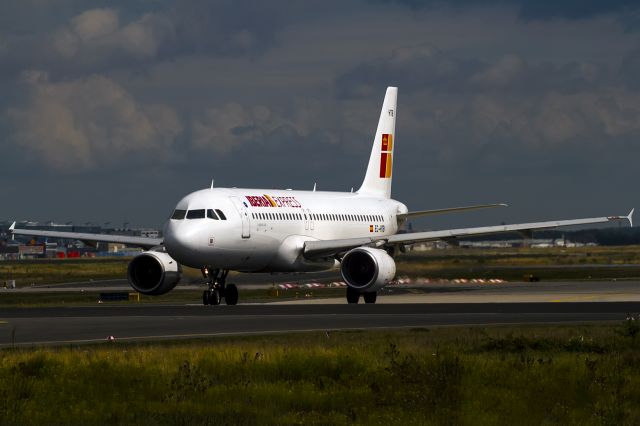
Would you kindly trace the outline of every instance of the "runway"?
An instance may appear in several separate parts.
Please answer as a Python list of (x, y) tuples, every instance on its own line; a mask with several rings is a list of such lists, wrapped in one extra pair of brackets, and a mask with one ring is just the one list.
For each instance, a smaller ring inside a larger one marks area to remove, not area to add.
[(162, 306), (158, 305), (32, 308), (3, 308), (0, 319), (0, 347), (31, 345), (58, 345), (102, 342), (112, 335), (117, 341), (171, 339), (181, 339), (212, 336), (357, 329), (385, 329), (464, 325), (524, 324), (547, 323), (568, 323), (602, 321), (623, 321), (629, 313), (640, 313), (640, 302), (610, 302), (570, 303), (452, 303), (426, 304), (422, 303), (366, 305), (326, 304), (306, 304), (284, 305), (262, 304), (230, 306)]

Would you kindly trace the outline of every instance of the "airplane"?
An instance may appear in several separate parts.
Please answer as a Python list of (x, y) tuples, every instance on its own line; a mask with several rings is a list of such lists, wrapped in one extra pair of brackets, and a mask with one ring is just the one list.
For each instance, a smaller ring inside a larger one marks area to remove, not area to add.
[(128, 280), (133, 289), (144, 295), (162, 295), (172, 290), (181, 278), (181, 264), (201, 270), (207, 286), (202, 295), (203, 305), (220, 305), (223, 298), (227, 305), (236, 305), (239, 299), (237, 285), (226, 282), (229, 271), (252, 273), (295, 273), (320, 271), (339, 268), (346, 285), (346, 302), (356, 305), (362, 296), (365, 303), (376, 303), (377, 292), (393, 281), (396, 273), (395, 256), (414, 243), (441, 240), (454, 243), (457, 238), (517, 231), (527, 235), (534, 230), (626, 220), (632, 225), (633, 209), (627, 216), (612, 216), (419, 232), (398, 233), (407, 219), (422, 216), (507, 206), (503, 204), (489, 204), (421, 211), (409, 211), (406, 205), (391, 198), (395, 129), (397, 114), (397, 87), (387, 87), (364, 179), (358, 191), (352, 192), (309, 191), (233, 188), (210, 187), (190, 193), (179, 201), (163, 229), (163, 238), (152, 238), (99, 234), (15, 229), (15, 222), (10, 228), (12, 234), (72, 239), (95, 242), (113, 242), (139, 246), (146, 250), (132, 259), (128, 266)]

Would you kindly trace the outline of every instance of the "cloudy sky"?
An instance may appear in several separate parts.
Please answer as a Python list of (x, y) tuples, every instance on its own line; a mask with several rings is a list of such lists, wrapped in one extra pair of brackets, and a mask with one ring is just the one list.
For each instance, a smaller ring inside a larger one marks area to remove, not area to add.
[(399, 98), (393, 195), (414, 210), (490, 202), (507, 202), (511, 206), (498, 212), (449, 216), (431, 223), (433, 227), (564, 218), (623, 213), (640, 204), (638, 193), (640, 154), (640, 8), (635, 0), (491, 0), (479, 5), (472, 1), (387, 0), (302, 2), (293, 0), (179, 0), (102, 1), (90, 0), (23, 0), (0, 3), (0, 219), (20, 219), (161, 225), (182, 195), (209, 185), (212, 177), (219, 186), (311, 189), (346, 190), (361, 183), (386, 86), (399, 86)]

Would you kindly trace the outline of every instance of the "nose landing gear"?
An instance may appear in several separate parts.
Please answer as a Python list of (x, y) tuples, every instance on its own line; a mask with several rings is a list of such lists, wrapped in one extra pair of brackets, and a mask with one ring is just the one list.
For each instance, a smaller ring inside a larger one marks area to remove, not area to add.
[(228, 274), (229, 270), (202, 268), (201, 271), (204, 277), (207, 281), (207, 289), (203, 293), (203, 305), (219, 305), (224, 297), (226, 305), (236, 305), (238, 301), (238, 291), (235, 284), (226, 284), (226, 278)]

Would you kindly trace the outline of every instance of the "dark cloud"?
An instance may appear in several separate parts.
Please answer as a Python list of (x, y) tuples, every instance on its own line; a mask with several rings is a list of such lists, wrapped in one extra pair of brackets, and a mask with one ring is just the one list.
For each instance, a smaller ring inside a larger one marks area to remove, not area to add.
[(396, 85), (408, 90), (426, 90), (439, 93), (484, 93), (501, 92), (513, 95), (527, 93), (541, 93), (545, 91), (553, 91), (567, 93), (575, 93), (605, 82), (609, 77), (608, 67), (599, 64), (571, 62), (560, 64), (555, 64), (550, 62), (532, 63), (517, 55), (506, 55), (492, 62), (488, 62), (477, 59), (463, 59), (442, 51), (430, 45), (395, 49), (388, 57), (378, 58), (359, 65), (339, 76), (336, 80), (338, 91), (343, 97), (362, 97), (377, 93), (381, 87), (388, 85)]
[(218, 186), (284, 187), (346, 190), (361, 183), (385, 87), (392, 84), (400, 87), (393, 195), (415, 208), (499, 201), (511, 202), (515, 220), (540, 219), (540, 207), (550, 208), (548, 217), (611, 213), (596, 209), (594, 198), (627, 208), (628, 188), (639, 152), (640, 123), (639, 56), (635, 37), (621, 21), (620, 12), (634, 7), (627, 2), (593, 3), (509, 1), (400, 2), (411, 8), (361, 0), (312, 4), (283, 0), (266, 3), (253, 0), (208, 2), (195, 0), (126, 2), (29, 0), (3, 3), (0, 7), (0, 137), (5, 164), (1, 170), (0, 197), (12, 200), (4, 215), (45, 219), (127, 221), (160, 225), (176, 200), (193, 189), (207, 186), (213, 176)]
[[(571, 19), (584, 19), (601, 15), (626, 13), (639, 10), (639, 6), (637, 0), (613, 0), (609, 1), (591, 0), (492, 0), (487, 2), (483, 2), (482, 6), (496, 5), (515, 8), (522, 19), (527, 20), (544, 20), (556, 18)], [(374, 0), (380, 2), (401, 4), (414, 9), (450, 7), (457, 8), (478, 7), (479, 3), (472, 0)]]
[[(254, 0), (207, 2), (194, 0), (151, 3), (152, 7), (145, 10), (138, 7), (129, 7), (128, 3), (108, 3), (103, 7), (79, 9), (78, 2), (69, 1), (63, 9), (66, 15), (57, 10), (45, 25), (35, 27), (23, 8), (7, 9), (8, 14), (17, 18), (25, 26), (14, 25), (12, 30), (0, 31), (0, 63), (4, 73), (16, 74), (27, 68), (45, 69), (55, 76), (96, 72), (117, 68), (137, 66), (192, 55), (226, 56), (259, 54), (274, 44), (277, 32), (294, 18), (262, 2)], [(296, 4), (285, 0), (281, 6), (295, 10), (300, 9)]]
[(624, 81), (628, 88), (636, 91), (640, 90), (640, 47), (639, 47), (627, 53), (623, 59), (621, 65), (619, 72), (619, 78)]

